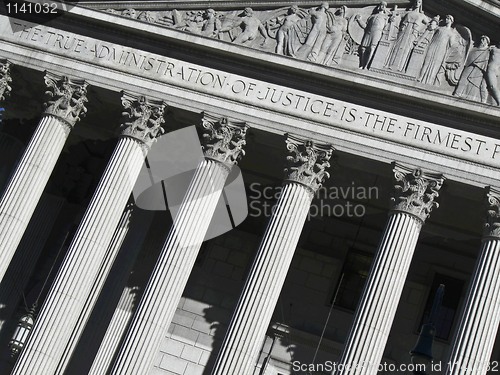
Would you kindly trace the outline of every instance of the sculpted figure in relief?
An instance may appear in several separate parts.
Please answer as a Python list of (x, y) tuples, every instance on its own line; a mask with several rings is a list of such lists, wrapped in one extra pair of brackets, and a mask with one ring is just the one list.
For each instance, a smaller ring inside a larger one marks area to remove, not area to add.
[(288, 14), (285, 18), (277, 33), (276, 38), (277, 40), (276, 53), (291, 56), (295, 56), (291, 35), (294, 31), (294, 25), (302, 18), (297, 14), (299, 10), (298, 6), (294, 5), (289, 8)]
[(422, 35), (414, 42), (415, 47), (425, 48), (429, 45), (431, 41), (435, 31), (439, 26), (440, 20), (440, 16), (438, 15), (431, 19)]
[(329, 3), (323, 3), (318, 7), (309, 10), (310, 18), (312, 23), (312, 27), (306, 39), (305, 43), (301, 46), (297, 52), (296, 57), (315, 62), (317, 59), (320, 50), (327, 33), (327, 24), (328, 18), (327, 11), (329, 8)]
[(428, 19), (423, 12), (422, 7), (422, 0), (416, 0), (414, 6), (406, 13), (401, 22), (397, 38), (393, 45), (386, 65), (387, 68), (399, 71), (405, 71), (409, 58), (414, 46), (414, 42), (419, 38), (424, 31), (428, 23)]
[(224, 32), (229, 31), (238, 27), (242, 28), (242, 32), (232, 41), (239, 44), (243, 44), (254, 41), (258, 37), (259, 33), (264, 37), (264, 41), (260, 45), (264, 45), (268, 37), (265, 29), (262, 23), (258, 17), (254, 15), (253, 9), (247, 7), (242, 15), (238, 20), (227, 26), (221, 28), (220, 32)]
[(394, 4), (394, 8), (391, 15), (390, 14), (389, 22), (387, 28), (387, 35), (386, 40), (392, 41), (396, 40), (396, 38), (400, 30), (401, 20), (401, 15), (399, 11), (398, 10), (398, 6)]
[(490, 50), (490, 54), (487, 68), (486, 73), (486, 78), (489, 91), (495, 101), (498, 107), (500, 104), (500, 90), (499, 86), (500, 68), (500, 50), (499, 46), (493, 46)]
[(346, 16), (347, 6), (342, 6), (333, 16), (333, 22), (329, 27), (327, 24), (327, 34), (322, 44), (319, 54), (318, 62), (328, 66), (334, 64), (332, 63), (338, 64), (342, 56), (345, 47), (344, 38), (347, 31), (348, 23)]
[(454, 93), (455, 96), (477, 101), (486, 102), (488, 95), (486, 75), (490, 53), (490, 38), (484, 34), (480, 39), (480, 44), (477, 48), (473, 48), (469, 54), (466, 64)]
[(472, 40), (469, 29), (463, 27), (460, 29), (465, 38), (455, 29), (451, 27), (455, 19), (451, 15), (447, 15), (445, 19), (445, 25), (436, 29), (428, 46), (425, 52), (424, 61), (417, 80), (425, 84), (440, 85), (441, 81), (439, 75), (444, 72), (449, 82), (455, 84), (458, 82), (457, 73), (462, 71), (458, 68), (463, 68), (463, 64)]
[(364, 29), (364, 33), (359, 50), (360, 63), (359, 67), (363, 69), (367, 68), (382, 37), (384, 29), (386, 26), (388, 21), (387, 8), (387, 3), (383, 0), (375, 9), (373, 14), (369, 17), (365, 23), (361, 20), (361, 16), (357, 14), (354, 19), (359, 23), (360, 27)]
[(213, 9), (209, 8), (202, 14), (199, 12), (188, 13), (186, 18), (175, 25), (174, 27), (181, 30), (191, 32), (191, 33), (205, 36), (210, 37), (217, 37), (221, 27), (220, 21), (217, 17), (216, 13)]

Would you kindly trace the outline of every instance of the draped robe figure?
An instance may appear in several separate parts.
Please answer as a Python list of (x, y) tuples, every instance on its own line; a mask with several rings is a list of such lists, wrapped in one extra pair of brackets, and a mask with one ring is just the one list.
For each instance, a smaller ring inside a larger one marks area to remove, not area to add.
[(419, 73), (418, 81), (422, 83), (435, 85), (439, 84), (438, 74), (446, 59), (448, 52), (455, 42), (456, 36), (455, 30), (451, 28), (453, 21), (453, 17), (448, 15), (446, 18), (446, 26), (440, 27), (436, 30), (425, 52), (424, 63)]
[(422, 10), (422, 4), (421, 0), (417, 0), (413, 9), (406, 14), (400, 24), (400, 30), (391, 50), (386, 66), (390, 69), (404, 72), (408, 63), (409, 58), (414, 46), (414, 43), (424, 31), (427, 23), (427, 18)]
[(311, 20), (313, 25), (308, 35), (304, 45), (301, 46), (297, 52), (296, 58), (305, 59), (315, 62), (327, 33), (327, 26), (328, 16), (326, 12), (329, 8), (328, 3), (323, 3), (319, 8), (310, 10)]
[(490, 56), (489, 39), (486, 35), (481, 36), (481, 42), (478, 48), (472, 49), (469, 55), (457, 87), (454, 93), (455, 96), (477, 101), (486, 102), (488, 95), (486, 77), (486, 73)]

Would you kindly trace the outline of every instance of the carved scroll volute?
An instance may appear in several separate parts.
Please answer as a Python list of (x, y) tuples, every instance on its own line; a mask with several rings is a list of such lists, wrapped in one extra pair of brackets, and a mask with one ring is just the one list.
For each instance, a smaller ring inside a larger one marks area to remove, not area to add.
[(87, 110), (84, 104), (88, 101), (86, 96), (87, 94), (88, 83), (83, 80), (77, 80), (47, 72), (45, 72), (45, 83), (49, 89), (46, 93), (50, 98), (45, 104), (46, 108), (43, 115), (50, 115), (59, 118), (72, 129), (81, 116), (85, 114)]
[(423, 225), (433, 208), (440, 207), (436, 200), (439, 195), (439, 191), (443, 184), (445, 179), (441, 174), (425, 173), (418, 168), (414, 169), (403, 166), (395, 162), (393, 170), (394, 184), (394, 197), (391, 198), (392, 207), (391, 212), (404, 212), (412, 215), (419, 219)]
[(11, 64), (10, 61), (6, 60), (0, 60), (0, 100), (4, 100), (6, 96), (8, 96), (10, 93), (12, 89), (9, 83), (13, 81), (10, 75), (10, 68)]
[(205, 157), (222, 163), (230, 168), (238, 162), (245, 153), (243, 147), (247, 144), (245, 139), (248, 128), (245, 122), (238, 122), (222, 117), (218, 117), (207, 113), (203, 113), (202, 126), (207, 131), (203, 135), (203, 148)]
[(125, 110), (122, 114), (125, 120), (121, 124), (120, 128), (122, 136), (127, 136), (135, 139), (149, 149), (157, 137), (161, 135), (165, 132), (161, 125), (165, 122), (164, 115), (165, 108), (167, 107), (166, 103), (160, 100), (153, 100), (139, 95), (135, 95), (130, 93), (122, 92), (122, 104)]
[(484, 235), (483, 239), (500, 239), (500, 190), (490, 187), (487, 190), (485, 197), (486, 211), (486, 222), (484, 226)]
[(285, 168), (285, 182), (293, 182), (298, 183), (307, 187), (312, 195), (321, 187), (323, 183), (330, 175), (326, 170), (330, 165), (329, 161), (334, 150), (333, 146), (328, 144), (318, 144), (310, 140), (302, 139), (298, 137), (288, 134), (286, 139), (287, 149), (291, 152), (293, 156), (287, 156), (287, 168)]

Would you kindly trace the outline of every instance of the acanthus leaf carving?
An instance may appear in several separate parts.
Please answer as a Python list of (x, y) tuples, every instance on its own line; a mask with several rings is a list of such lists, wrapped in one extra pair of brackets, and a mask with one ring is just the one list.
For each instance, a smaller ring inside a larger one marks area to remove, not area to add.
[(500, 239), (500, 190), (496, 188), (488, 187), (485, 195), (486, 215), (486, 222), (484, 225), (484, 232), (483, 239), (491, 238)]
[(8, 96), (10, 93), (12, 89), (10, 85), (8, 84), (13, 81), (10, 74), (10, 70), (11, 62), (7, 60), (0, 60), (0, 100), (4, 100), (6, 96)]
[(439, 192), (444, 182), (445, 178), (440, 174), (427, 173), (418, 168), (410, 168), (394, 162), (393, 172), (394, 184), (394, 197), (391, 198), (391, 212), (404, 212), (414, 216), (424, 223), (433, 209), (440, 206), (436, 200), (439, 196)]
[(202, 120), (202, 126), (207, 132), (203, 134), (203, 148), (205, 157), (215, 160), (229, 167), (236, 164), (245, 154), (243, 147), (246, 145), (246, 134), (249, 127), (245, 122), (239, 122), (231, 120), (225, 117), (220, 117), (204, 112)]
[(329, 161), (334, 150), (333, 145), (324, 144), (320, 144), (288, 134), (286, 140), (287, 148), (294, 156), (287, 156), (287, 161), (288, 165), (285, 171), (285, 181), (292, 181), (306, 186), (310, 191), (312, 195), (321, 187), (324, 182), (331, 175), (326, 171), (330, 165)]
[(82, 115), (88, 111), (84, 104), (88, 102), (87, 95), (88, 82), (81, 80), (71, 79), (65, 76), (61, 76), (50, 72), (45, 72), (45, 84), (50, 89), (45, 92), (50, 98), (45, 104), (44, 115), (49, 115), (57, 117), (71, 128), (75, 125)]
[(164, 115), (164, 111), (167, 106), (164, 101), (150, 99), (140, 95), (130, 94), (132, 93), (122, 92), (122, 104), (125, 110), (121, 115), (125, 118), (120, 127), (121, 135), (131, 137), (135, 139), (148, 148), (150, 148), (157, 137), (161, 135), (165, 132), (161, 125), (165, 122)]

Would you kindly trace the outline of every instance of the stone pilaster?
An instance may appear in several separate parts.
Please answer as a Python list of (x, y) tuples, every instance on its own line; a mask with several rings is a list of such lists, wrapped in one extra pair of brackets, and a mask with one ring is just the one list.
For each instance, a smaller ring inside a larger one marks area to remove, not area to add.
[(72, 348), (71, 340), (77, 340), (81, 322), (87, 319), (86, 304), (100, 291), (95, 289), (103, 286), (98, 283), (102, 266), (106, 259), (112, 263), (116, 254), (107, 257), (107, 252), (144, 160), (145, 155), (164, 121), (163, 114), (165, 103), (161, 101), (155, 101), (123, 93), (122, 100), (125, 109), (124, 116), (128, 118), (122, 125), (122, 134), (71, 243), (62, 265), (40, 312), (28, 342), (20, 356), (12, 373), (14, 375), (37, 373), (49, 375), (57, 373), (59, 365), (65, 356), (71, 356), (65, 351)]
[(284, 186), (259, 248), (226, 334), (211, 374), (218, 375), (249, 374), (256, 363), (259, 351), (283, 285), (315, 192), (329, 175), (326, 171), (333, 149), (331, 145), (321, 145), (289, 135), (286, 141), (288, 150), (294, 155), (286, 157), (289, 165), (286, 171)]
[[(206, 158), (199, 164), (179, 210), (143, 295), (112, 369), (111, 375), (144, 375), (149, 373), (161, 341), (165, 336), (178, 304), (211, 221), (231, 167), (244, 153), (243, 149), (247, 127), (244, 123), (236, 123), (224, 118), (221, 119), (205, 114), (202, 125), (209, 132), (204, 135), (204, 151)], [(105, 373), (106, 369), (102, 367), (92, 374)]]
[(418, 169), (412, 169), (396, 164), (393, 169), (395, 184), (395, 193), (392, 199), (392, 206), (387, 223), (359, 303), (355, 315), (339, 364), (343, 365), (343, 371), (338, 371), (337, 374), (353, 374), (376, 375), (394, 318), (422, 225), (429, 216), (432, 209), (439, 206), (435, 200), (439, 194), (439, 190), (444, 182), (444, 176), (437, 174), (425, 173)]
[(0, 101), (5, 99), (10, 93), (12, 89), (9, 84), (9, 83), (13, 81), (10, 75), (10, 70), (11, 62), (5, 59), (1, 59), (3, 60), (0, 60)]
[(464, 375), (469, 374), (482, 375), (488, 372), (492, 352), (500, 320), (500, 190), (489, 188), (486, 195), (487, 219), (480, 252), (471, 281), (461, 318), (453, 343), (451, 354), (448, 363), (447, 374), (453, 375), (458, 374)]
[(46, 104), (46, 109), (38, 126), (6, 187), (0, 200), (0, 241), (2, 248), (0, 255), (0, 281), (4, 276), (7, 268), (15, 252), (55, 165), (63, 148), (70, 131), (78, 120), (80, 115), (85, 112), (86, 93), (88, 84), (84, 81), (74, 80), (49, 73), (45, 74), (45, 82), (49, 89), (47, 93), (51, 98)]

